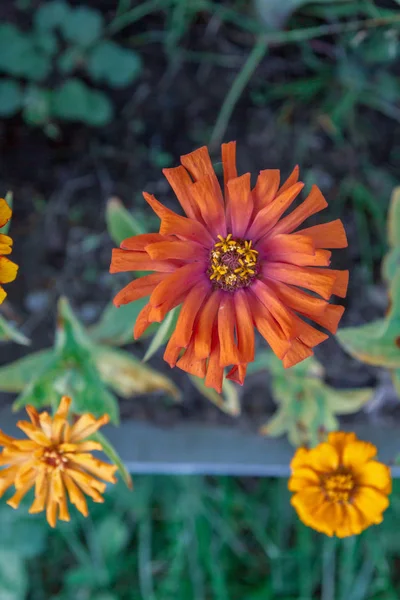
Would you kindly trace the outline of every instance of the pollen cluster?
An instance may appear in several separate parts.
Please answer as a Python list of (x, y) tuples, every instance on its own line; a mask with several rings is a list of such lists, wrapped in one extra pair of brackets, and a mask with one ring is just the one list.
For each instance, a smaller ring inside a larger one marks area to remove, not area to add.
[(257, 274), (257, 268), (258, 252), (252, 248), (252, 242), (247, 240), (233, 239), (231, 233), (225, 237), (218, 235), (218, 240), (211, 251), (209, 268), (207, 272), (211, 281), (215, 283), (216, 287), (229, 291), (249, 286)]
[(336, 473), (325, 476), (323, 483), (323, 486), (327, 499), (334, 502), (347, 502), (351, 499), (351, 495), (355, 487), (354, 479), (351, 473)]
[(56, 449), (46, 449), (43, 453), (42, 457), (42, 461), (52, 468), (63, 468), (67, 462), (67, 458), (60, 452)]

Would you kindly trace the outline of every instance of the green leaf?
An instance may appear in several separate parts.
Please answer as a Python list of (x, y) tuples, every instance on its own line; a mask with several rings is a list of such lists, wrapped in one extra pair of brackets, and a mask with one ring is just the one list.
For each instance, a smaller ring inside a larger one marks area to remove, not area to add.
[(41, 31), (51, 30), (57, 27), (61, 27), (70, 15), (71, 9), (67, 3), (62, 0), (53, 0), (40, 4), (38, 8), (34, 12), (34, 26)]
[[(255, 0), (256, 9), (264, 23), (270, 28), (276, 29), (277, 28), (283, 28), (285, 24), (293, 12), (303, 5), (317, 2), (329, 4), (331, 0)], [(345, 2), (350, 0), (340, 0)]]
[(61, 24), (63, 34), (66, 40), (84, 47), (92, 45), (95, 41), (99, 39), (102, 34), (103, 28), (103, 18), (100, 12), (87, 6), (78, 6), (78, 7), (69, 11)]
[(19, 344), (24, 345), (30, 345), (30, 341), (24, 334), (20, 332), (10, 323), (6, 321), (2, 315), (0, 315), (0, 341), (13, 341)]
[(23, 116), (26, 122), (31, 125), (42, 125), (48, 121), (50, 117), (50, 93), (48, 90), (32, 85), (27, 88), (25, 92), (23, 112)]
[(69, 74), (84, 62), (84, 55), (81, 48), (77, 47), (69, 47), (61, 55), (58, 60), (58, 67), (62, 74)]
[[(122, 346), (134, 342), (133, 335), (133, 327), (139, 313), (148, 302), (148, 298), (143, 298), (117, 308), (113, 303), (108, 304), (101, 316), (100, 321), (89, 329), (89, 336), (93, 342), (114, 346)], [(156, 331), (157, 324), (152, 324), (140, 338), (143, 339)]]
[(172, 334), (175, 329), (177, 321), (179, 314), (177, 307), (168, 313), (164, 320), (160, 325), (156, 333), (152, 339), (143, 359), (144, 362), (148, 361), (159, 349), (162, 346), (167, 343)]
[(19, 393), (42, 371), (51, 364), (52, 358), (52, 350), (44, 350), (39, 352), (31, 354), (12, 363), (0, 367), (0, 390), (6, 392)]
[(0, 116), (7, 117), (14, 115), (22, 108), (23, 92), (20, 84), (10, 79), (5, 79), (0, 82)]
[(52, 111), (56, 117), (67, 120), (78, 121), (82, 121), (94, 126), (100, 126), (105, 124), (111, 120), (113, 112), (112, 106), (107, 98), (103, 93), (91, 90), (81, 81), (75, 78), (71, 78), (65, 82), (57, 89), (53, 92), (52, 99)]
[(106, 220), (108, 233), (119, 247), (122, 241), (130, 237), (145, 233), (146, 231), (142, 225), (124, 206), (120, 199), (116, 197), (111, 197), (108, 202), (106, 209)]
[(40, 31), (40, 33), (35, 33), (33, 38), (35, 47), (47, 56), (52, 57), (57, 53), (59, 46), (58, 41), (56, 36), (53, 32), (49, 31)]
[(131, 83), (137, 78), (141, 71), (142, 67), (140, 56), (135, 52), (131, 50), (122, 48), (114, 42), (109, 40), (103, 40), (93, 48), (88, 58), (87, 65), (87, 69), (90, 75), (95, 81), (108, 83), (110, 85), (116, 87), (123, 87)]
[(44, 551), (48, 531), (48, 527), (40, 517), (31, 516), (21, 507), (19, 511), (12, 510), (4, 503), (1, 508), (0, 513), (0, 527), (2, 539), (1, 546), (11, 552), (14, 552), (23, 558), (30, 559), (39, 555)]
[(96, 540), (100, 547), (101, 551), (107, 562), (115, 557), (120, 556), (127, 544), (129, 539), (129, 531), (127, 525), (118, 514), (113, 513), (108, 515), (102, 520), (98, 524), (96, 528)]
[(213, 389), (206, 386), (204, 380), (196, 376), (189, 374), (189, 377), (194, 385), (200, 392), (204, 396), (214, 404), (221, 410), (226, 413), (233, 416), (239, 416), (241, 411), (240, 402), (238, 392), (238, 386), (225, 378), (223, 379), (222, 394), (220, 394)]
[(388, 218), (388, 239), (389, 243), (393, 248), (400, 247), (400, 185), (393, 190), (390, 203)]
[(115, 449), (106, 437), (98, 430), (92, 437), (93, 439), (97, 441), (102, 445), (104, 453), (107, 455), (111, 462), (117, 466), (122, 478), (126, 485), (129, 489), (133, 489), (133, 485), (130, 473), (127, 469), (121, 458)]
[(97, 346), (94, 356), (97, 368), (103, 381), (113, 388), (119, 395), (126, 398), (130, 398), (140, 394), (147, 394), (155, 392), (164, 392), (171, 396), (176, 400), (180, 400), (180, 393), (171, 380), (152, 369), (125, 351), (109, 348), (105, 346)]

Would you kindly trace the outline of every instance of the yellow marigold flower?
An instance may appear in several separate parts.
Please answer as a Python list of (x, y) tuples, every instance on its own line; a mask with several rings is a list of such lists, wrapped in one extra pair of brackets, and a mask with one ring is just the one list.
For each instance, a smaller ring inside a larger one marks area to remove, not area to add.
[(335, 432), (329, 434), (327, 441), (310, 450), (298, 448), (291, 463), (292, 474), (289, 483), (289, 490), (294, 492), (291, 502), (303, 523), (330, 536), (335, 535), (341, 538), (357, 534), (371, 525), (380, 523), (383, 519), (383, 513), (389, 505), (388, 496), (391, 492), (392, 485), (390, 470), (387, 466), (373, 459), (376, 455), (378, 449), (371, 443), (359, 440), (354, 433)]
[(84, 493), (96, 502), (104, 502), (102, 495), (107, 485), (97, 478), (113, 483), (117, 482), (114, 475), (117, 468), (92, 456), (89, 452), (103, 449), (100, 443), (85, 439), (95, 433), (98, 429), (110, 420), (107, 414), (97, 420), (92, 414), (84, 414), (71, 426), (68, 420), (68, 415), (71, 399), (67, 397), (63, 397), (53, 419), (46, 411), (39, 414), (33, 406), (26, 407), (31, 422), (19, 421), (17, 425), (27, 435), (28, 439), (20, 440), (6, 435), (0, 431), (0, 445), (4, 447), (0, 455), (0, 465), (6, 466), (0, 473), (0, 497), (14, 484), (17, 493), (6, 503), (17, 509), (21, 500), (30, 489), (35, 485), (35, 499), (29, 510), (30, 513), (38, 513), (46, 509), (47, 520), (52, 527), (56, 526), (57, 517), (65, 522), (70, 520), (67, 504), (67, 491), (70, 501), (85, 516), (89, 515)]
[[(11, 237), (0, 233), (0, 304), (2, 303), (7, 295), (6, 291), (3, 289), (2, 284), (8, 283), (14, 281), (16, 277), (18, 269), (17, 265), (5, 256), (11, 253), (13, 241)], [(0, 198), (0, 228), (4, 227), (8, 222), (12, 215), (12, 211), (5, 199)]]

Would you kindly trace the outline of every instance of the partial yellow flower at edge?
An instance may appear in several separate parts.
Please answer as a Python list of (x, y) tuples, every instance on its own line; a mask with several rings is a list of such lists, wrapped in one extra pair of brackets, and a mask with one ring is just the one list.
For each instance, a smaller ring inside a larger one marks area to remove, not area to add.
[(7, 503), (14, 508), (18, 508), (20, 501), (31, 488), (35, 486), (35, 499), (29, 510), (30, 514), (46, 511), (47, 522), (54, 528), (58, 519), (65, 521), (70, 521), (66, 496), (84, 516), (89, 515), (85, 495), (100, 503), (104, 501), (102, 494), (105, 490), (106, 482), (115, 483), (114, 473), (118, 468), (92, 456), (91, 451), (103, 449), (100, 443), (86, 439), (110, 420), (107, 414), (97, 420), (92, 414), (83, 414), (72, 426), (68, 421), (68, 414), (71, 402), (71, 398), (63, 397), (53, 418), (45, 411), (39, 414), (34, 407), (27, 405), (26, 409), (31, 421), (19, 421), (17, 425), (26, 434), (27, 439), (20, 440), (6, 435), (0, 431), (0, 446), (4, 447), (0, 455), (0, 465), (6, 467), (0, 471), (0, 497), (14, 484), (16, 492)]
[(329, 434), (327, 441), (309, 450), (302, 448), (297, 450), (291, 463), (292, 474), (289, 480), (289, 490), (294, 492), (291, 501), (299, 517), (304, 524), (329, 536), (346, 537), (360, 533), (371, 525), (380, 523), (383, 519), (383, 513), (389, 505), (388, 496), (393, 488), (390, 469), (382, 463), (374, 460), (378, 449), (371, 443), (359, 440), (354, 433), (335, 432)]
[[(16, 277), (18, 269), (18, 266), (7, 258), (4, 257), (12, 252), (12, 238), (6, 235), (0, 233), (0, 304), (2, 303), (7, 295), (6, 291), (3, 289), (2, 284), (8, 283), (14, 281)], [(8, 222), (12, 215), (12, 211), (5, 199), (0, 198), (0, 228), (4, 227)]]

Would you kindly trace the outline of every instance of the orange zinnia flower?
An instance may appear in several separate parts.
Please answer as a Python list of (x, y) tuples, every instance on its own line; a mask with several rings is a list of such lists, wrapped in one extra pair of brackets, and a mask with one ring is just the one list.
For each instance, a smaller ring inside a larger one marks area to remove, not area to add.
[(377, 449), (373, 444), (358, 440), (354, 433), (335, 432), (329, 434), (328, 441), (310, 450), (302, 448), (297, 450), (291, 463), (292, 475), (289, 481), (289, 489), (295, 493), (291, 501), (303, 523), (330, 536), (335, 535), (341, 538), (357, 534), (371, 525), (380, 523), (383, 518), (382, 514), (389, 505), (388, 496), (391, 492), (391, 476), (389, 467), (373, 459), (376, 455)]
[[(8, 283), (14, 281), (16, 277), (18, 269), (18, 266), (7, 258), (4, 256), (11, 253), (13, 241), (12, 238), (7, 235), (0, 233), (0, 304), (3, 302), (7, 295), (6, 291), (3, 289), (2, 284)], [(4, 227), (8, 222), (13, 214), (5, 199), (0, 198), (0, 228)]]
[[(155, 271), (128, 284), (114, 299), (116, 307), (149, 295), (151, 299), (138, 316), (134, 329), (135, 338), (139, 337), (151, 323), (161, 321), (173, 307), (182, 304), (176, 328), (167, 345), (164, 358), (170, 364), (205, 379), (205, 384), (221, 392), (224, 367), (232, 366), (227, 377), (243, 385), (247, 364), (254, 360), (254, 328), (258, 329), (285, 366), (289, 367), (312, 355), (314, 346), (329, 337), (302, 320), (303, 315), (334, 333), (345, 308), (327, 304), (332, 294), (344, 297), (347, 291), (348, 271), (328, 270), (331, 252), (322, 248), (342, 248), (348, 246), (341, 220), (296, 231), (305, 219), (325, 208), (327, 204), (320, 190), (314, 185), (305, 201), (281, 219), (305, 184), (298, 182), (298, 167), (281, 186), (279, 170), (260, 171), (255, 187), (251, 189), (250, 172), (238, 177), (236, 167), (236, 144), (232, 142), (221, 146), (224, 175), (224, 195), (221, 190), (206, 146), (180, 158), (183, 165), (163, 171), (187, 216), (180, 216), (164, 206), (151, 195), (144, 193), (144, 197), (161, 220), (160, 232), (135, 236), (127, 239), (113, 253), (110, 272), (135, 271)], [(304, 292), (299, 287), (307, 289), (323, 298)]]
[(21, 499), (35, 485), (35, 499), (28, 512), (37, 513), (46, 509), (47, 520), (53, 528), (56, 524), (58, 512), (60, 520), (69, 521), (66, 490), (70, 500), (84, 516), (88, 515), (87, 504), (83, 492), (97, 502), (103, 502), (102, 494), (107, 486), (96, 477), (112, 483), (116, 482), (114, 475), (117, 467), (93, 457), (89, 452), (102, 449), (101, 443), (85, 440), (110, 420), (107, 414), (97, 420), (92, 414), (84, 414), (71, 426), (67, 420), (71, 399), (64, 396), (53, 419), (47, 412), (38, 413), (34, 407), (30, 406), (25, 407), (32, 422), (24, 421), (18, 422), (18, 426), (30, 439), (20, 440), (6, 435), (0, 431), (0, 445), (5, 447), (0, 455), (0, 465), (8, 466), (0, 471), (0, 496), (14, 484), (17, 493), (6, 503), (14, 508), (18, 507)]

